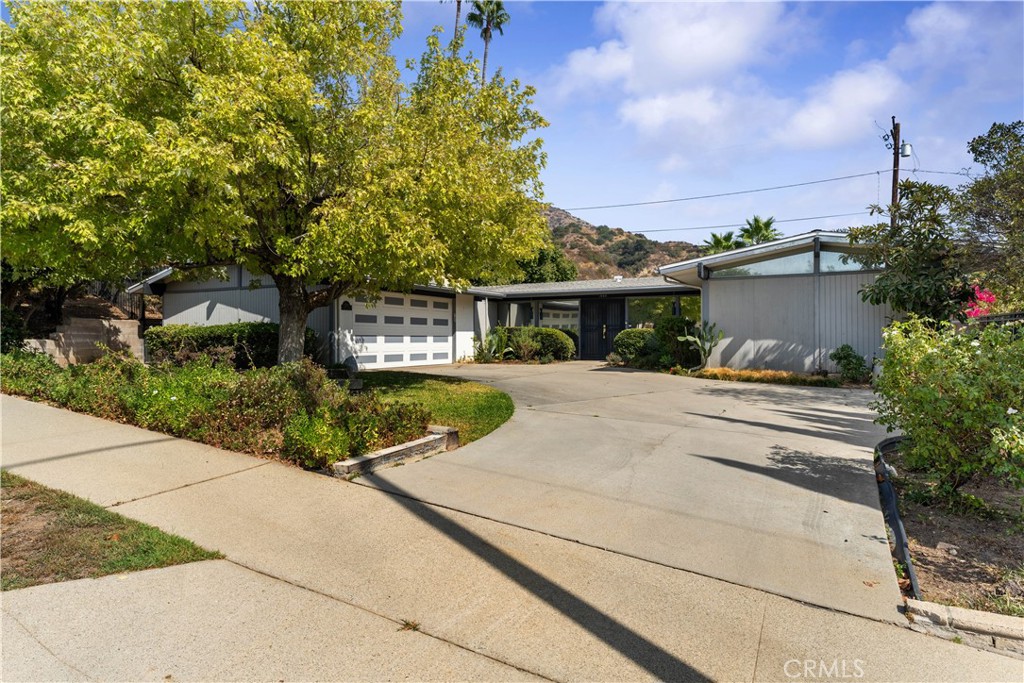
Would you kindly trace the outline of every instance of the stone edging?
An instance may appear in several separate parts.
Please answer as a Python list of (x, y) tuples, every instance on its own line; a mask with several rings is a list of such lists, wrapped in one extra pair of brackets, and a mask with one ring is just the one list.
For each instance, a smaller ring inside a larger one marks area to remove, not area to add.
[(964, 643), (972, 646), (995, 651), (1024, 660), (1024, 618), (991, 613), (911, 599), (907, 599), (907, 615), (910, 620), (912, 629), (951, 640), (958, 639)]
[(335, 476), (346, 477), (355, 474), (364, 474), (384, 465), (414, 458), (419, 458), (454, 449), (459, 445), (457, 429), (443, 426), (432, 425), (428, 427), (429, 435), (406, 443), (383, 449), (358, 457), (334, 463), (329, 472)]

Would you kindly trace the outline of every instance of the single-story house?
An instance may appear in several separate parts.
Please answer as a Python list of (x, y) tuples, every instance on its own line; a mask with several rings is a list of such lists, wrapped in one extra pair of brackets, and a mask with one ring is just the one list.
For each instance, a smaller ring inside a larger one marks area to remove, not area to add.
[(847, 235), (841, 233), (814, 231), (766, 243), (692, 259), (660, 267), (659, 274), (678, 283), (700, 288), (702, 321), (715, 323), (724, 336), (709, 360), (710, 367), (770, 369), (810, 372), (822, 369), (834, 372), (835, 364), (827, 358), (831, 351), (846, 343), (868, 359), (881, 355), (882, 330), (894, 316), (889, 306), (868, 304), (861, 299), (860, 289), (877, 278), (879, 271), (867, 270), (854, 259), (859, 247), (851, 246)]
[[(312, 311), (308, 323), (321, 340), (320, 360), (332, 363), (351, 363), (364, 370), (450, 363), (472, 357), (474, 338), (483, 338), (493, 326), (536, 325), (576, 332), (581, 359), (604, 359), (611, 350), (616, 333), (643, 321), (630, 319), (630, 302), (655, 297), (674, 301), (673, 311), (679, 313), (681, 297), (700, 297), (703, 320), (716, 323), (725, 336), (710, 360), (709, 366), (780, 369), (804, 372), (834, 368), (827, 353), (846, 342), (869, 359), (880, 352), (881, 331), (892, 315), (888, 307), (865, 304), (858, 289), (878, 276), (845, 257), (855, 253), (844, 234), (816, 231), (763, 244), (667, 265), (659, 269), (660, 276), (483, 287), (461, 291), (439, 286), (422, 286), (405, 293), (383, 292), (375, 303), (360, 297), (339, 297), (332, 305)], [(277, 321), (279, 299), (271, 277), (253, 275), (238, 265), (228, 269), (228, 280), (177, 281), (168, 268), (128, 289), (163, 295), (163, 323), (205, 325), (247, 321)]]
[[(602, 359), (610, 353), (615, 335), (630, 325), (628, 300), (649, 297), (698, 296), (700, 289), (658, 277), (616, 279), (470, 288), (464, 292), (438, 286), (421, 286), (408, 293), (382, 292), (375, 303), (360, 297), (339, 297), (332, 305), (313, 310), (307, 323), (321, 341), (320, 360), (331, 363), (354, 363), (361, 369), (380, 369), (451, 363), (473, 357), (473, 338), (482, 338), (496, 325), (533, 325), (577, 332), (581, 359)], [(254, 275), (240, 266), (228, 267), (228, 280), (214, 279), (200, 281), (174, 280), (172, 268), (165, 269), (128, 288), (129, 293), (142, 292), (163, 296), (163, 324), (211, 325), (235, 322), (278, 321), (278, 294), (271, 277)]]

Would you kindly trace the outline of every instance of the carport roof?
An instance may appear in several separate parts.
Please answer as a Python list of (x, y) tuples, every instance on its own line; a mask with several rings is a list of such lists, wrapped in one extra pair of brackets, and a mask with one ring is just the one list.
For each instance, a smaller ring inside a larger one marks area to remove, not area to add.
[(662, 277), (617, 278), (596, 280), (582, 280), (563, 282), (533, 283), (471, 288), (468, 292), (480, 297), (500, 299), (550, 299), (608, 295), (634, 296), (696, 294), (698, 290), (693, 287), (670, 281)]

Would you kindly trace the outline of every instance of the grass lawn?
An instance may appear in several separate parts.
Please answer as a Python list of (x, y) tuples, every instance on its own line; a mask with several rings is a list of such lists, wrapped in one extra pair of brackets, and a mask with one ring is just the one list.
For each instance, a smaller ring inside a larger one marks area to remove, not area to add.
[(48, 488), (3, 470), (0, 474), (0, 513), (0, 553), (3, 557), (0, 578), (2, 591), (49, 583), (173, 565), (223, 557), (220, 553), (207, 551), (185, 539), (165, 533), (156, 528), (126, 518), (87, 501), (66, 493)]
[(469, 443), (486, 435), (507, 421), (513, 415), (514, 407), (511, 398), (503, 392), (480, 383), (456, 378), (397, 371), (368, 371), (359, 374), (366, 388), (374, 388), (386, 400), (417, 402), (424, 404), (433, 414), (433, 423), (458, 428), (460, 444)]

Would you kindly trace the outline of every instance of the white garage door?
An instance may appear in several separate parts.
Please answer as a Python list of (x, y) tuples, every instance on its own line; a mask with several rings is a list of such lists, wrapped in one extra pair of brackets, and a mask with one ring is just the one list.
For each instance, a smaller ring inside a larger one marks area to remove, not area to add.
[(382, 369), (453, 362), (453, 323), (454, 303), (452, 299), (414, 294), (389, 294), (383, 294), (377, 304), (371, 307), (357, 300), (353, 305), (354, 319), (352, 338), (356, 358), (361, 369)]

